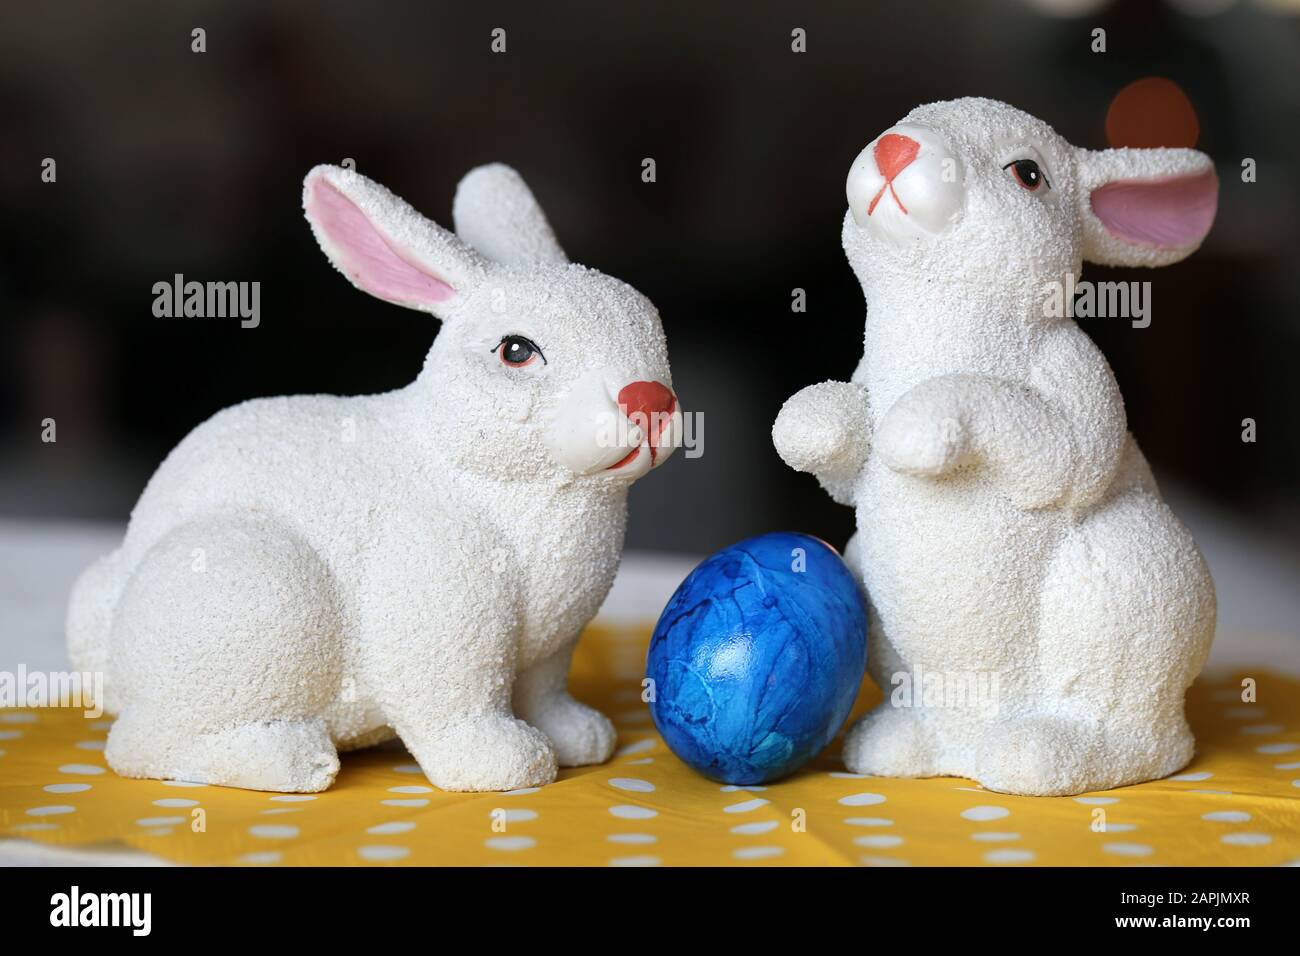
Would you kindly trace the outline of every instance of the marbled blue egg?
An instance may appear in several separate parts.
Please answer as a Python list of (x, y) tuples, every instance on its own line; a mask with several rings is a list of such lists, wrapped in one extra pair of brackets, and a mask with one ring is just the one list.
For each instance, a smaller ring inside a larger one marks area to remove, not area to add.
[(847, 719), (863, 677), (866, 660), (866, 607), (857, 583), (839, 555), (819, 538), (779, 531), (751, 538), (715, 553), (691, 572), (667, 604), (652, 635), (646, 673), (653, 682), (652, 716), (664, 740), (683, 761), (710, 778), (732, 784), (757, 784), (790, 774), (826, 747)]

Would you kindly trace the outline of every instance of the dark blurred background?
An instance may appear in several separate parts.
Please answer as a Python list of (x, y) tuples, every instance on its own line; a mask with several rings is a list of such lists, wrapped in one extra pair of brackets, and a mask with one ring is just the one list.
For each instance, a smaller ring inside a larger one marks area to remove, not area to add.
[[(1220, 218), (1202, 250), (1185, 263), (1155, 272), (1089, 269), (1087, 278), (1153, 281), (1153, 323), (1141, 330), (1118, 318), (1080, 321), (1112, 362), (1126, 397), (1130, 423), (1162, 481), (1259, 527), (1293, 535), (1300, 527), (1296, 439), (1297, 270), (1300, 249), (1300, 0), (1019, 0), (854, 2), (815, 5), (688, 3), (623, 4), (259, 3), (8, 4), (0, 17), (0, 399), (0, 516), (124, 519), (155, 465), (188, 430), (221, 407), (250, 397), (295, 392), (362, 393), (400, 387), (415, 376), (437, 328), (434, 320), (354, 292), (321, 255), (300, 212), (300, 180), (313, 164), (346, 158), (447, 226), (455, 182), (472, 165), (499, 159), (518, 167), (538, 194), (571, 258), (632, 282), (661, 308), (683, 406), (705, 414), (704, 457), (678, 457), (634, 489), (629, 546), (701, 553), (755, 532), (788, 526), (843, 541), (853, 517), (775, 457), (768, 430), (783, 400), (804, 384), (849, 376), (861, 352), (863, 298), (838, 245), (847, 168), (860, 149), (917, 103), (969, 94), (1003, 99), (1044, 118), (1077, 145), (1102, 148), (1117, 95), (1138, 79), (1166, 77), (1194, 111), (1195, 144), (1215, 157), (1221, 179)], [(189, 279), (261, 281), (261, 327), (241, 330), (239, 321), (154, 318), (152, 285), (178, 273)], [(1177, 105), (1158, 100), (1126, 127), (1163, 137)], [(793, 288), (806, 289), (807, 314), (790, 313)], [(1258, 442), (1242, 443), (1242, 418), (1258, 420)], [(658, 182), (641, 182), (642, 158), (656, 159)], [(190, 52), (193, 28), (206, 30), (207, 53)], [(57, 420), (57, 444), (40, 441), (45, 418)], [(791, 52), (792, 29), (806, 30), (807, 53)], [(1241, 161), (1256, 160), (1258, 182), (1241, 182)], [(57, 160), (57, 182), (40, 181), (44, 158)], [(506, 53), (489, 49), (495, 27), (506, 29)], [(1106, 30), (1106, 53), (1091, 52), (1093, 29)]]

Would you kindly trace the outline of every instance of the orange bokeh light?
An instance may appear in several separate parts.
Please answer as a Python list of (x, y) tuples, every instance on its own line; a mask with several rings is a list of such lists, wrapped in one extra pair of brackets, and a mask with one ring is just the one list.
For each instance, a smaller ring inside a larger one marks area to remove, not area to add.
[(1106, 134), (1110, 147), (1194, 147), (1199, 133), (1199, 122), (1195, 111), (1187, 96), (1176, 83), (1164, 77), (1149, 77), (1133, 82), (1119, 91), (1111, 102), (1106, 119)]

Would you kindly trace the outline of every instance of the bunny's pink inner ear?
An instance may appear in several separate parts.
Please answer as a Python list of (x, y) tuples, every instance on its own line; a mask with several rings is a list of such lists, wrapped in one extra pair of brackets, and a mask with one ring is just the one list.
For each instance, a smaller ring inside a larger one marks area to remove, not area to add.
[(314, 178), (308, 191), (306, 211), (317, 227), (323, 240), (331, 247), (326, 249), (337, 265), (356, 285), (371, 294), (394, 303), (406, 305), (445, 301), (455, 295), (455, 288), (406, 260), (375, 227), (361, 209), (322, 176)]
[(1092, 212), (1111, 235), (1128, 242), (1161, 250), (1176, 250), (1197, 244), (1208, 232), (1216, 215), (1218, 187), (1215, 172), (1211, 169), (1198, 174), (1151, 180), (1119, 180), (1110, 182), (1092, 191), (1090, 199)]

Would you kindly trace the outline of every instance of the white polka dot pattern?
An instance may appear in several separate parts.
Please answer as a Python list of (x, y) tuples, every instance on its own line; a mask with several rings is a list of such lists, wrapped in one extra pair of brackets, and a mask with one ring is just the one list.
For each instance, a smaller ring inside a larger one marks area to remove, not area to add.
[[(957, 778), (892, 779), (848, 773), (839, 761), (837, 744), (791, 779), (738, 785), (707, 779), (683, 766), (642, 718), (625, 721), (614, 757), (605, 765), (562, 770), (555, 785), (488, 794), (445, 793), (430, 785), (418, 763), (392, 746), (346, 753), (336, 785), (324, 793), (263, 793), (183, 781), (121, 779), (107, 768), (102, 748), (111, 724), (65, 710), (0, 712), (0, 836), (71, 844), (119, 841), (176, 862), (223, 865), (451, 865), (737, 866), (1074, 866), (1279, 865), (1300, 862), (1300, 684), (1265, 675), (1257, 678), (1263, 706), (1243, 703), (1233, 683), (1197, 685), (1188, 692), (1189, 716), (1197, 736), (1197, 758), (1165, 779), (1100, 793), (1044, 798), (1006, 795)], [(638, 676), (620, 685), (613, 679), (575, 678), (574, 693), (610, 714), (634, 706)], [(598, 642), (645, 640), (630, 629), (619, 636), (593, 635)], [(630, 695), (621, 708), (610, 701), (618, 693)]]

